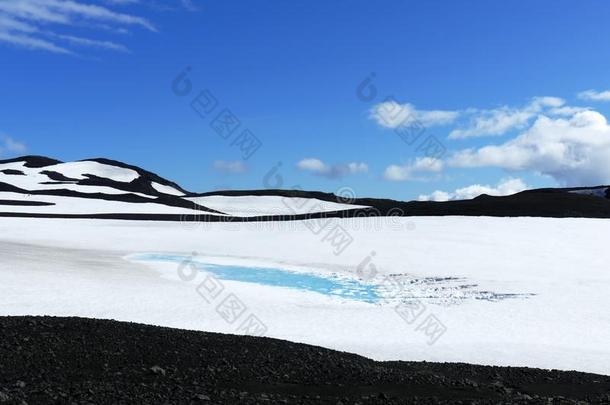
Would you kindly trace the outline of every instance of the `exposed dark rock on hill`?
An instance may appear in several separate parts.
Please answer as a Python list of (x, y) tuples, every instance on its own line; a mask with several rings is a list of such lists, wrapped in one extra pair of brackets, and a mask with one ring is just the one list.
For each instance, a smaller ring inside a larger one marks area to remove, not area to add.
[(28, 201), (8, 200), (0, 200), (0, 206), (4, 205), (7, 206), (50, 206), (55, 205), (52, 203), (43, 202), (37, 201)]
[(4, 170), (0, 170), (0, 174), (1, 173), (9, 175), (25, 175), (22, 171), (10, 169), (6, 169)]
[(583, 373), (469, 365), (404, 362), (376, 362), (359, 356), (306, 345), (272, 339), (188, 331), (112, 321), (75, 318), (30, 317), (2, 317), (0, 321), (0, 404), (53, 404), (58, 403), (95, 404), (135, 403), (154, 404), (171, 403), (246, 404), (408, 404), (466, 403), (470, 404), (521, 403), (553, 404), (606, 403), (610, 400), (610, 377)]
[(19, 162), (23, 161), (25, 162), (24, 166), (31, 168), (39, 168), (61, 163), (61, 161), (43, 156), (31, 155), (24, 156), (0, 161), (0, 163), (6, 163)]
[(63, 174), (56, 172), (48, 170), (44, 170), (39, 173), (47, 175), (50, 179), (56, 182), (78, 182), (78, 179), (74, 179), (63, 175)]

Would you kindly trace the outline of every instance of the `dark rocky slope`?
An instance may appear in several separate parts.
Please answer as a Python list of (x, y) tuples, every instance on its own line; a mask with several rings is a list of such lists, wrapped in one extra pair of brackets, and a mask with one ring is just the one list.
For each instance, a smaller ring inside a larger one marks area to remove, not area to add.
[(481, 404), (510, 403), (564, 404), (581, 403), (610, 403), (610, 377), (582, 373), (468, 365), (403, 362), (377, 362), (355, 355), (274, 339), (206, 333), (103, 320), (43, 317), (2, 317), (0, 321), (0, 403), (13, 404), (126, 404), (130, 403), (151, 404), (205, 403), (214, 404), (422, 404), (455, 403)]

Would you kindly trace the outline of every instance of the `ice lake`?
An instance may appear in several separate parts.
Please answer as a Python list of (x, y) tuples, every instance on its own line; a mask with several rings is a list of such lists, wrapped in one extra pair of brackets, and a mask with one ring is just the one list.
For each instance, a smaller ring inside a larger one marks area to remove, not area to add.
[(377, 303), (381, 298), (377, 285), (361, 282), (355, 279), (333, 276), (334, 275), (325, 276), (309, 273), (292, 271), (278, 268), (266, 267), (254, 267), (235, 265), (226, 265), (212, 264), (194, 260), (191, 256), (166, 254), (141, 254), (130, 257), (136, 261), (161, 262), (171, 262), (185, 265), (189, 264), (203, 272), (212, 274), (219, 279), (243, 282), (269, 286), (289, 288), (313, 292), (330, 296), (370, 303)]
[(394, 274), (385, 280), (393, 279), (393, 283), (386, 283), (381, 277), (365, 281), (349, 275), (324, 274), (302, 271), (295, 271), (274, 267), (264, 267), (241, 265), (214, 264), (195, 259), (188, 255), (156, 253), (148, 253), (129, 256), (134, 260), (146, 262), (165, 262), (176, 263), (176, 271), (181, 266), (191, 265), (197, 270), (211, 274), (219, 279), (312, 292), (348, 300), (377, 304), (385, 304), (395, 302), (423, 302), (444, 305), (457, 305), (469, 300), (496, 302), (508, 299), (526, 299), (536, 295), (531, 293), (503, 292), (483, 289), (473, 280), (457, 277), (426, 277), (420, 278), (407, 274)]

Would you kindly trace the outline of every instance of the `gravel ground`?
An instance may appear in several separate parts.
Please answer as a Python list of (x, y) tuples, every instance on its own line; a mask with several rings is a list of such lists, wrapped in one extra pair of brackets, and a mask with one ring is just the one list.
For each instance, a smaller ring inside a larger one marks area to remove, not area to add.
[(104, 320), (44, 317), (0, 317), (0, 404), (90, 403), (103, 404), (130, 403), (153, 404), (193, 403), (210, 404), (408, 404), (466, 403), (470, 404), (523, 403), (558, 404), (583, 403), (610, 403), (610, 377), (591, 374), (530, 369), (413, 362), (377, 362), (355, 355), (280, 340), (199, 332)]

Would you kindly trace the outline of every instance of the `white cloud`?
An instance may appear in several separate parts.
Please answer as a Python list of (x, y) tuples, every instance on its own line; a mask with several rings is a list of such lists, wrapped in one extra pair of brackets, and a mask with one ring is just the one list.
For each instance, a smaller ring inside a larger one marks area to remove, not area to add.
[(424, 126), (437, 126), (450, 124), (459, 116), (459, 112), (455, 111), (437, 110), (417, 110), (413, 105), (408, 103), (404, 104), (400, 104), (392, 99), (375, 105), (371, 110), (371, 117), (380, 125), (387, 128), (396, 128), (417, 122)]
[(41, 39), (35, 38), (25, 35), (13, 34), (6, 32), (0, 31), (0, 42), (6, 42), (23, 48), (44, 50), (53, 52), (58, 53), (63, 53), (68, 54), (73, 53), (65, 48), (54, 44), (54, 43)]
[(386, 180), (393, 181), (403, 181), (419, 179), (421, 178), (417, 177), (423, 173), (438, 173), (442, 171), (443, 167), (443, 162), (439, 159), (427, 157), (417, 158), (414, 162), (404, 165), (390, 165), (385, 170), (383, 176)]
[(213, 168), (219, 172), (235, 174), (247, 172), (247, 168), (246, 164), (242, 161), (227, 161), (217, 160), (213, 162)]
[(128, 52), (128, 49), (123, 45), (114, 42), (108, 41), (101, 41), (67, 35), (63, 35), (55, 34), (54, 36), (77, 45), (106, 49), (125, 52)]
[(579, 93), (578, 96), (581, 99), (595, 101), (610, 101), (610, 90), (603, 91), (599, 92), (591, 89)]
[(501, 181), (494, 187), (487, 185), (476, 184), (457, 189), (453, 192), (446, 192), (438, 190), (429, 195), (420, 195), (417, 200), (424, 201), (440, 201), (459, 200), (472, 199), (482, 194), (486, 194), (494, 196), (502, 196), (514, 194), (522, 191), (528, 188), (526, 184), (521, 179), (515, 178), (510, 178)]
[(367, 163), (357, 162), (351, 162), (346, 164), (330, 165), (325, 163), (319, 159), (315, 158), (309, 158), (301, 160), (297, 164), (297, 168), (304, 171), (308, 171), (321, 176), (329, 178), (339, 178), (347, 175), (361, 173), (366, 173), (369, 169)]
[(9, 136), (1, 135), (0, 138), (0, 156), (6, 153), (13, 153), (17, 154), (24, 153), (27, 149), (26, 145), (22, 143), (15, 140)]
[(443, 191), (438, 190), (431, 193), (433, 194), (427, 195), (420, 195), (418, 198), (419, 201), (449, 201), (451, 198), (451, 194)]
[(521, 108), (516, 108), (505, 106), (499, 108), (486, 110), (472, 109), (465, 110), (470, 117), (470, 123), (466, 128), (453, 130), (449, 135), (449, 139), (455, 139), (486, 136), (495, 136), (502, 135), (513, 129), (522, 129), (526, 127), (532, 119), (545, 110), (549, 109), (551, 113), (564, 114), (568, 111), (561, 109), (565, 103), (563, 99), (555, 97), (535, 97), (525, 106)]
[(515, 138), (502, 144), (486, 146), (476, 149), (468, 149), (457, 152), (449, 160), (448, 165), (455, 167), (497, 167), (509, 170), (529, 170), (541, 174), (550, 176), (563, 185), (574, 186), (610, 183), (610, 127), (605, 117), (596, 111), (580, 111), (568, 118), (539, 116), (530, 128)]
[(297, 167), (302, 170), (306, 170), (316, 172), (323, 172), (328, 170), (328, 167), (320, 160), (316, 158), (308, 158), (302, 160), (297, 163)]
[[(69, 54), (73, 53), (70, 45), (88, 46), (119, 51), (126, 51), (126, 46), (111, 41), (67, 35), (59, 30), (74, 26), (96, 29), (104, 26), (108, 30), (124, 31), (125, 26), (137, 26), (152, 31), (156, 31), (155, 27), (146, 19), (141, 17), (114, 11), (107, 7), (74, 0), (21, 0), (19, 1), (0, 1), (0, 41), (24, 48), (44, 50), (52, 52)], [(114, 0), (114, 4), (120, 3), (124, 4), (125, 0)]]

